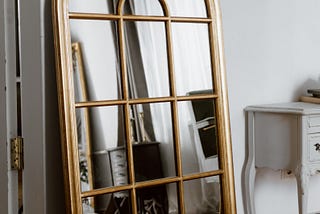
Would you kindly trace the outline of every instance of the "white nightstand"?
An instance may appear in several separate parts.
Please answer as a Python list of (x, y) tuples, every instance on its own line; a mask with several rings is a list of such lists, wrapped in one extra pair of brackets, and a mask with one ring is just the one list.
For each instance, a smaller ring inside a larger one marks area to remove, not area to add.
[(255, 214), (254, 201), (253, 195), (254, 191), (255, 171), (256, 167), (267, 167), (276, 170), (281, 169), (293, 171), (297, 179), (299, 202), (299, 214), (307, 214), (308, 186), (310, 176), (320, 172), (320, 105), (300, 102), (294, 102), (292, 103), (287, 103), (264, 105), (246, 107), (248, 125), (247, 129), (248, 149), (248, 156), (246, 164), (245, 178), (245, 205), (247, 214)]

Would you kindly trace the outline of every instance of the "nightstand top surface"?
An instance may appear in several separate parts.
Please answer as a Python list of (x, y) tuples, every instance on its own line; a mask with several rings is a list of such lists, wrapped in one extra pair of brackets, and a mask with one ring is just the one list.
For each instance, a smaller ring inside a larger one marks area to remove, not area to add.
[(320, 114), (320, 104), (309, 103), (303, 102), (290, 102), (286, 103), (277, 103), (273, 104), (255, 105), (249, 106), (245, 108), (245, 111), (250, 112), (262, 112), (279, 113), (283, 113), (300, 114), (305, 115), (316, 114)]

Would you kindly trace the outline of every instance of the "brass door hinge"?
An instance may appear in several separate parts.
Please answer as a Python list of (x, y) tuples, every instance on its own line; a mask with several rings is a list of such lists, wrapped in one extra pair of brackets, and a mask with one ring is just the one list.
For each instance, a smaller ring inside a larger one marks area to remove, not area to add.
[(24, 160), (23, 143), (23, 138), (21, 137), (11, 138), (11, 146), (10, 144), (11, 150), (11, 169), (14, 170), (22, 170), (24, 165), (23, 158)]

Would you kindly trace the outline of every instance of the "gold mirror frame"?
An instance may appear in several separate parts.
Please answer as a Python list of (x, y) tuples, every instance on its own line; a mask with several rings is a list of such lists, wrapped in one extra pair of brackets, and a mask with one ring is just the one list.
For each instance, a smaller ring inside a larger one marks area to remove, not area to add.
[[(181, 167), (181, 152), (179, 148), (179, 136), (175, 135), (175, 143), (177, 162), (177, 176), (173, 178), (169, 178), (170, 181), (178, 183), (180, 189), (183, 189), (183, 181), (191, 180), (197, 178), (202, 178), (206, 176), (220, 176), (222, 191), (221, 195), (223, 213), (230, 214), (236, 213), (233, 169), (230, 126), (228, 104), (224, 57), (220, 7), (218, 0), (204, 0), (206, 5), (208, 17), (204, 18), (174, 17), (171, 16), (166, 0), (159, 0), (165, 14), (163, 17), (153, 16), (127, 15), (123, 14), (122, 10), (125, 0), (119, 0), (117, 10), (117, 14), (100, 14), (76, 13), (68, 11), (68, 0), (53, 0), (53, 17), (54, 33), (56, 68), (59, 102), (61, 138), (65, 186), (67, 213), (82, 213), (82, 197), (94, 196), (121, 190), (129, 190), (133, 191), (137, 187), (143, 187), (132, 182), (132, 176), (134, 179), (132, 149), (128, 140), (128, 150), (129, 172), (131, 179), (131, 184), (124, 186), (108, 188), (107, 190), (93, 190), (89, 192), (81, 192), (79, 177), (79, 161), (75, 111), (76, 107), (104, 106), (118, 103), (115, 101), (74, 103), (74, 91), (72, 56), (70, 29), (69, 23), (70, 19), (114, 20), (118, 23), (119, 29), (119, 37), (120, 59), (124, 97), (119, 102), (125, 106), (125, 113), (129, 114), (127, 107), (129, 104), (127, 91), (128, 89), (126, 76), (123, 31), (124, 20), (139, 21), (161, 21), (165, 22), (168, 50), (169, 77), (171, 84), (170, 90), (172, 96), (162, 99), (153, 99), (153, 102), (159, 102), (163, 100), (173, 103), (173, 112), (177, 112), (177, 101), (185, 101), (201, 99), (215, 99), (216, 107), (219, 139), (218, 143), (219, 147), (219, 157), (220, 169), (211, 172), (203, 173), (197, 177), (196, 175), (183, 175)], [(172, 47), (171, 22), (202, 23), (206, 23), (209, 27), (211, 59), (212, 63), (214, 89), (215, 93), (211, 95), (201, 95), (189, 97), (185, 96), (177, 96), (174, 85)], [(179, 194), (180, 213), (185, 213), (183, 194)], [(133, 194), (132, 201), (133, 212), (136, 213), (135, 200), (135, 194)], [(173, 121), (177, 123), (177, 115), (173, 114)], [(174, 125), (175, 133), (178, 133), (178, 126)], [(130, 139), (130, 130), (126, 134), (127, 139)], [(126, 126), (129, 127), (130, 121), (127, 117)], [(146, 100), (139, 100), (143, 103), (150, 103)]]

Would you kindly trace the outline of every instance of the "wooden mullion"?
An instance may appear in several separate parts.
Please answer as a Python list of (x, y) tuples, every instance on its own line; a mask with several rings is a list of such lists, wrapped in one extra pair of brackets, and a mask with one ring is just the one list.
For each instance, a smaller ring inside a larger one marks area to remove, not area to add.
[[(181, 179), (183, 174), (182, 169), (182, 164), (181, 151), (178, 120), (178, 107), (176, 87), (175, 83), (174, 64), (173, 52), (172, 37), (172, 28), (171, 17), (165, 23), (167, 48), (168, 68), (169, 73), (169, 77), (170, 95), (175, 99), (171, 102), (172, 114), (172, 118), (173, 134), (174, 144), (175, 158), (176, 172), (179, 179), (178, 183), (177, 181), (178, 187), (178, 195), (179, 213), (185, 214), (184, 201), (184, 193), (183, 195), (184, 189), (183, 182)], [(168, 10), (164, 11), (169, 18), (170, 14)]]
[[(120, 59), (121, 63), (122, 79), (123, 90), (124, 92), (123, 97), (126, 102), (125, 107), (125, 116), (126, 144), (127, 158), (128, 166), (129, 178), (129, 182), (130, 184), (134, 185), (135, 181), (134, 165), (133, 156), (133, 151), (131, 139), (130, 118), (129, 88), (127, 78), (126, 62), (125, 49), (124, 23), (123, 14), (123, 7), (125, 0), (120, 0), (118, 3), (117, 9), (117, 13), (119, 14), (120, 19), (118, 19), (118, 27), (119, 43)], [(136, 214), (137, 212), (136, 197), (136, 193), (133, 185), (130, 189), (131, 201), (132, 214)]]
[(212, 21), (213, 20), (209, 18), (205, 18), (191, 17), (171, 17), (171, 22), (189, 23), (211, 23)]
[(112, 14), (108, 14), (90, 13), (83, 13), (73, 12), (69, 12), (69, 19), (73, 19), (88, 20), (110, 20), (117, 21), (121, 19), (122, 18), (118, 15)]
[(202, 95), (198, 94), (200, 95), (183, 96), (179, 96), (177, 97), (177, 101), (189, 101), (198, 100), (213, 99), (218, 97), (218, 95), (216, 94), (206, 94)]
[(183, 181), (198, 179), (203, 178), (209, 177), (222, 175), (224, 172), (223, 170), (219, 169), (220, 170), (215, 170), (206, 172), (202, 172), (188, 175), (184, 175), (182, 178)]
[(214, 94), (209, 94), (207, 95), (202, 95), (182, 96), (177, 96), (176, 98), (172, 97), (162, 97), (148, 98), (144, 98), (132, 99), (127, 101), (123, 100), (101, 100), (93, 101), (77, 102), (75, 105), (76, 108), (93, 107), (109, 106), (118, 105), (125, 105), (127, 102), (132, 105), (133, 104), (143, 104), (165, 102), (182, 101), (202, 100), (207, 99), (213, 99), (218, 97), (218, 95)]
[(170, 183), (178, 182), (183, 179), (180, 177), (173, 177), (171, 178), (165, 178), (154, 180), (139, 182), (138, 183), (121, 186), (117, 186), (101, 188), (87, 191), (81, 193), (81, 197), (83, 198), (95, 196), (103, 194), (108, 194), (116, 192), (129, 190), (134, 189), (149, 187), (153, 186), (169, 184)]
[(128, 191), (132, 189), (135, 186), (131, 185), (125, 185), (123, 186), (116, 186), (101, 188), (88, 191), (83, 192), (81, 193), (81, 197), (84, 198), (96, 196), (104, 194), (108, 194), (116, 192), (124, 191)]
[(184, 101), (200, 100), (217, 98), (219, 96), (216, 94), (209, 94), (205, 95), (197, 95), (187, 96), (167, 97), (143, 98), (133, 99), (127, 101), (125, 100), (100, 100), (96, 101), (78, 102), (75, 105), (76, 108), (93, 107), (107, 106), (120, 105), (124, 105), (127, 103), (132, 104), (130, 105), (137, 104), (156, 103), (163, 102)]
[(70, 19), (89, 20), (111, 20), (116, 21), (122, 19), (125, 21), (143, 21), (164, 22), (169, 21), (174, 22), (195, 23), (208, 23), (212, 22), (212, 18), (191, 17), (176, 17), (156, 16), (152, 16), (132, 15), (122, 15), (122, 16), (115, 14), (109, 14), (89, 13), (85, 13), (71, 12), (69, 13), (69, 17)]
[(181, 177), (173, 177), (169, 178), (161, 178), (161, 179), (145, 181), (136, 183), (135, 188), (139, 188), (150, 187), (160, 185), (164, 185), (172, 183), (179, 182), (181, 179)]

